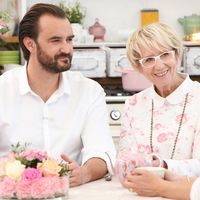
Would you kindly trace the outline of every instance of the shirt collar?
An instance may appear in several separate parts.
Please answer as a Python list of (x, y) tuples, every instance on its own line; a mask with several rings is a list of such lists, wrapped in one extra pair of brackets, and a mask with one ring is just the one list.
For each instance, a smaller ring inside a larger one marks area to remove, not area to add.
[(25, 64), (22, 68), (21, 73), (19, 75), (19, 91), (21, 95), (23, 95), (29, 92), (31, 92), (31, 89), (28, 83), (27, 72), (27, 67)]
[(184, 97), (191, 89), (193, 82), (190, 78), (189, 75), (183, 74), (179, 74), (183, 77), (186, 77), (184, 81), (179, 85), (179, 87), (168, 96), (164, 98), (157, 94), (157, 93), (154, 88), (154, 86), (151, 87), (151, 97), (154, 101), (155, 108), (156, 107), (162, 107), (164, 103), (177, 104), (182, 101)]
[[(22, 68), (22, 70), (19, 76), (19, 91), (21, 95), (23, 95), (27, 93), (32, 92), (31, 88), (30, 87), (28, 82), (27, 71), (27, 67), (25, 64)], [(70, 96), (71, 92), (69, 76), (69, 72), (62, 72), (64, 73), (60, 73), (60, 81), (58, 90), (55, 92), (60, 95), (65, 94), (69, 94)]]
[(69, 76), (69, 72), (62, 72), (64, 73), (60, 73), (60, 81), (58, 91), (57, 89), (58, 94), (62, 95), (63, 94), (69, 94), (70, 96), (71, 92), (70, 81)]

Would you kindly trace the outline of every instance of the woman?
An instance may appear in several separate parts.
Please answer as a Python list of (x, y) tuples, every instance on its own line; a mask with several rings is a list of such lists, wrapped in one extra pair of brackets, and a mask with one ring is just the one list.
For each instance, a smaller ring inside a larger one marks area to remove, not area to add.
[[(177, 72), (181, 62), (182, 50), (181, 42), (174, 31), (167, 25), (160, 23), (153, 23), (138, 30), (130, 37), (127, 45), (128, 57), (132, 65), (149, 80), (152, 82), (152, 87), (134, 95), (126, 102), (123, 116), (118, 157), (118, 161), (123, 161), (127, 164), (133, 163), (135, 155), (142, 154), (147, 155), (152, 154), (152, 161), (151, 165), (156, 166), (161, 166), (166, 168), (178, 175), (200, 176), (200, 161), (197, 159), (200, 158), (200, 104), (200, 84), (191, 80), (188, 75)], [(147, 182), (148, 177), (155, 178), (156, 182), (160, 181), (156, 188), (161, 188), (163, 182), (168, 183), (160, 178), (156, 177), (150, 173), (143, 170), (129, 170), (126, 181), (122, 180), (125, 187), (130, 188), (137, 192), (136, 188), (137, 182), (134, 181), (139, 178), (143, 178), (140, 187), (141, 191), (144, 183), (150, 187), (154, 186), (151, 182)], [(150, 196), (162, 195), (163, 194), (151, 193)], [(139, 195), (143, 193), (138, 191)], [(126, 170), (126, 166), (122, 169)], [(134, 186), (130, 183), (134, 182)]]

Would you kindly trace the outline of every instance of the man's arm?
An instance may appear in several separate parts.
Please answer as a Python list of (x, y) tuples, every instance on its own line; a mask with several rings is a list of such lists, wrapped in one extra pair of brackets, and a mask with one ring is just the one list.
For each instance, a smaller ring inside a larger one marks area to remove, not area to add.
[(61, 156), (63, 160), (64, 160), (70, 164), (68, 164), (70, 172), (70, 177), (69, 181), (70, 183), (70, 187), (78, 186), (79, 185), (95, 180), (103, 177), (107, 172), (108, 171), (107, 168), (106, 162), (100, 158), (91, 158), (85, 162), (83, 166), (79, 166), (77, 162), (71, 159), (67, 156), (63, 154)]

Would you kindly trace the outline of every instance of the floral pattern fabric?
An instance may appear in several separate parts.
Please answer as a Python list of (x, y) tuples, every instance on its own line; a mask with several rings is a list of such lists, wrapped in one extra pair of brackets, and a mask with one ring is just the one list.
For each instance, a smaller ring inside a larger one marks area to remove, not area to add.
[[(163, 98), (156, 93), (153, 86), (145, 90), (130, 97), (126, 102), (122, 121), (118, 159), (127, 159), (127, 155), (140, 153), (149, 154), (154, 153), (164, 159), (168, 166), (168, 169), (173, 171), (181, 175), (193, 175), (200, 176), (200, 101), (200, 83), (191, 80), (188, 75), (180, 86), (175, 91), (165, 98)], [(188, 94), (188, 98), (181, 128), (176, 145), (175, 144), (175, 140), (177, 134), (184, 105), (185, 99), (187, 92)], [(153, 122), (153, 135), (152, 140), (153, 148), (153, 152), (151, 152), (150, 141), (151, 123), (152, 104), (152, 100), (154, 101)], [(176, 147), (173, 159), (170, 160), (174, 146)], [(187, 75), (181, 74), (183, 77)]]

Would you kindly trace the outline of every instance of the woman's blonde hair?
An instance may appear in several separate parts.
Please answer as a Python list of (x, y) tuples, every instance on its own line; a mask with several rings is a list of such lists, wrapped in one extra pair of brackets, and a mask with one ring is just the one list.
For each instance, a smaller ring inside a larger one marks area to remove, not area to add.
[(177, 34), (172, 28), (167, 25), (163, 23), (156, 22), (145, 26), (137, 30), (129, 37), (127, 45), (127, 52), (128, 58), (132, 65), (134, 67), (140, 70), (140, 65), (138, 60), (142, 58), (141, 49), (143, 48), (150, 51), (155, 50), (161, 51), (169, 49), (174, 49), (177, 57), (180, 61), (180, 59), (182, 55), (182, 43), (180, 39), (178, 38)]

